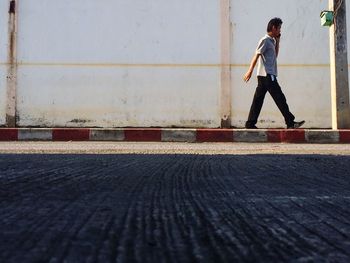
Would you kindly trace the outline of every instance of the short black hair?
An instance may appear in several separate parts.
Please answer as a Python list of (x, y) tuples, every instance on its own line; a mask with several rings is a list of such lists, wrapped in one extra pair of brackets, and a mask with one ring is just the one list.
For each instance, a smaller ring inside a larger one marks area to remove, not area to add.
[(271, 32), (274, 25), (275, 27), (276, 28), (282, 24), (283, 23), (281, 19), (276, 17), (272, 19), (271, 19), (268, 24), (267, 27), (267, 32)]

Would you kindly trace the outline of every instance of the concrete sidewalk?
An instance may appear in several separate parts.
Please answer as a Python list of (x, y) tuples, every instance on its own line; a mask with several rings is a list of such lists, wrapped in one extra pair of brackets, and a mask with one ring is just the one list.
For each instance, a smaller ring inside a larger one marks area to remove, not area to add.
[(318, 129), (258, 129), (254, 130), (240, 129), (206, 129), (160, 128), (0, 128), (0, 141), (144, 141), (167, 142), (270, 142), (293, 143), (350, 143), (350, 129), (342, 130)]

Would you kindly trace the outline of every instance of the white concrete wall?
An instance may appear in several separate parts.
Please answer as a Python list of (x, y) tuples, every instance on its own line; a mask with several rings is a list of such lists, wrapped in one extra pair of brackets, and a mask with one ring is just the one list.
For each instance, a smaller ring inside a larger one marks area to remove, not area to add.
[(62, 0), (58, 1), (42, 0), (26, 0), (20, 2), (19, 13), (19, 29), (18, 56), (20, 63), (18, 74), (18, 102), (19, 126), (32, 126), (153, 126), (216, 127), (221, 124), (218, 118), (219, 106), (219, 91), (220, 79), (219, 68), (210, 65), (220, 63), (219, 36), (219, 0), (170, 1), (156, 0), (149, 1), (139, 0), (105, 0), (101, 1), (89, 0)]
[(1, 2), (0, 0), (0, 125), (4, 125), (6, 121), (6, 82), (7, 68), (6, 66), (7, 56), (8, 28), (8, 5), (7, 1), (2, 0)]
[[(295, 0), (291, 1), (269, 0), (257, 0), (253, 1), (237, 0), (231, 0), (231, 14), (233, 26), (232, 67), (232, 124), (239, 127), (243, 127), (247, 118), (257, 83), (255, 69), (254, 76), (247, 85), (242, 79), (247, 70), (259, 40), (266, 32), (266, 27), (270, 18), (279, 17), (283, 20), (282, 35), (278, 60), (279, 66), (279, 83), (286, 96), (291, 112), (296, 116), (296, 120), (306, 120), (305, 127), (331, 128), (331, 103), (329, 57), (329, 32), (327, 27), (321, 27), (319, 13), (328, 8), (328, 0)], [(285, 127), (283, 117), (268, 93), (257, 125), (262, 128), (279, 127)]]
[[(62, 126), (79, 127), (88, 126), (111, 127), (150, 127), (155, 126), (168, 127), (172, 126), (187, 127), (219, 127), (221, 122), (220, 109), (221, 76), (220, 71), (221, 56), (220, 13), (220, 0), (181, 0), (175, 1), (153, 0), (62, 0), (58, 1), (42, 0), (19, 1), (18, 24), (18, 69), (17, 112), (20, 126)], [(259, 39), (265, 34), (268, 20), (276, 16), (283, 18), (281, 48), (279, 58), (279, 81), (285, 93), (291, 110), (298, 119), (306, 119), (306, 127), (331, 128), (331, 112), (329, 54), (329, 32), (327, 27), (320, 27), (320, 11), (328, 8), (328, 0), (231, 0), (232, 41), (231, 49), (232, 78), (231, 86), (232, 126), (243, 127), (247, 117), (257, 81), (254, 77), (247, 85), (242, 78), (247, 69)], [(6, 94), (6, 76), (8, 1), (0, 1), (0, 125), (5, 124)], [(264, 128), (285, 126), (282, 116), (268, 94), (257, 126)], [(348, 19), (348, 46), (350, 51), (350, 19)], [(346, 0), (348, 14), (350, 14), (350, 1)]]

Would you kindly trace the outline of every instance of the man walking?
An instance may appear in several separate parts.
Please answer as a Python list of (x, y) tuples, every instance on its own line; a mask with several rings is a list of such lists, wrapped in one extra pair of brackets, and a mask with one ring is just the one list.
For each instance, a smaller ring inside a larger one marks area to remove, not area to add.
[(269, 92), (282, 114), (288, 129), (295, 129), (301, 127), (306, 121), (294, 122), (295, 117), (290, 111), (285, 97), (277, 80), (277, 58), (279, 50), (279, 45), (281, 34), (281, 26), (283, 22), (280, 18), (274, 18), (269, 21), (267, 28), (267, 34), (260, 40), (254, 56), (252, 60), (248, 71), (244, 76), (244, 81), (248, 82), (251, 77), (256, 64), (258, 61), (258, 68), (257, 73), (258, 83), (245, 127), (249, 129), (257, 129), (256, 125), (264, 100), (267, 91)]

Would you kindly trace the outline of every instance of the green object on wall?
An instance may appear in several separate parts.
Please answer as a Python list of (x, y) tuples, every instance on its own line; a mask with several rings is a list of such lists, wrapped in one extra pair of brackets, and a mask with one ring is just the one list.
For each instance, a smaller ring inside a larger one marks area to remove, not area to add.
[(333, 17), (333, 12), (331, 11), (322, 11), (320, 15), (321, 19), (321, 25), (324, 26), (331, 26), (333, 23), (334, 15)]

